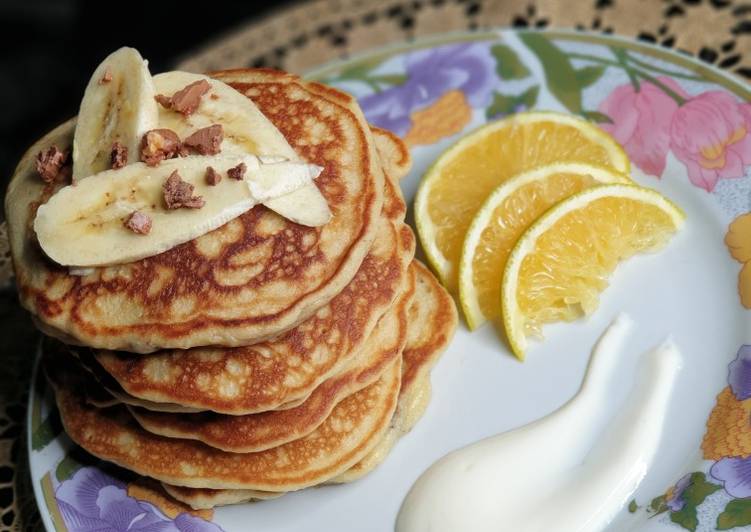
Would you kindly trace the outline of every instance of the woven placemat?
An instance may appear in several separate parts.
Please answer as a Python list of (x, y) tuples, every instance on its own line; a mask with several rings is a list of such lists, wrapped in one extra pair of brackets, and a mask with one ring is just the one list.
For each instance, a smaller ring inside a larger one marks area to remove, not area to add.
[[(655, 43), (693, 55), (747, 79), (751, 79), (751, 1), (707, 0), (420, 0), (411, 1), (318, 0), (289, 7), (260, 20), (248, 23), (176, 63), (176, 68), (200, 72), (232, 67), (271, 66), (301, 73), (325, 62), (350, 56), (371, 48), (437, 33), (498, 27), (571, 28), (617, 34)], [(4, 228), (0, 228), (0, 286), (6, 286), (0, 292), (0, 349), (5, 359), (0, 375), (0, 532), (12, 530), (39, 530), (41, 526), (31, 490), (23, 432), (27, 396), (36, 334), (27, 315), (18, 307), (14, 290), (8, 283), (10, 272)]]
[(506, 27), (545, 28), (568, 28), (618, 34), (665, 46), (697, 56), (702, 60), (751, 79), (751, 1), (714, 0), (395, 0), (378, 2), (363, 0), (317, 0), (302, 3), (243, 26), (179, 62), (179, 68), (197, 72), (244, 66), (270, 66), (300, 73), (322, 63), (388, 44), (437, 33)]

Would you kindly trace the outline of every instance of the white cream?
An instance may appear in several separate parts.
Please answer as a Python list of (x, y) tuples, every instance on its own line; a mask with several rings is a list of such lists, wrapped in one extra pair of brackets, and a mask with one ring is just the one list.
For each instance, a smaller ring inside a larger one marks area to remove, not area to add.
[(396, 532), (498, 532), (599, 531), (610, 522), (631, 496), (645, 475), (658, 447), (671, 391), (682, 362), (680, 354), (672, 342), (667, 342), (642, 357), (640, 374), (624, 408), (592, 449), (590, 444), (597, 436), (595, 419), (602, 416), (609, 401), (609, 385), (617, 367), (618, 353), (631, 323), (627, 317), (621, 316), (606, 330), (593, 351), (585, 378), (577, 395), (557, 411), (528, 425), (475, 443), (446, 455), (423, 473), (413, 486), (402, 505), (396, 524)]

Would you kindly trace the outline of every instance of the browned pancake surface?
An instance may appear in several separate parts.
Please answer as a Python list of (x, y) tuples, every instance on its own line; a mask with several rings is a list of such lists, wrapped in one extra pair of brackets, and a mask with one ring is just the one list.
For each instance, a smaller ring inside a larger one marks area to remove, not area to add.
[(400, 137), (390, 131), (372, 125), (371, 127), (378, 152), (385, 172), (397, 180), (400, 180), (406, 176), (411, 168), (412, 164), (412, 159), (408, 147)]
[(140, 425), (150, 432), (168, 437), (198, 440), (210, 446), (232, 452), (257, 452), (301, 438), (316, 429), (322, 423), (340, 401), (375, 381), (401, 353), (407, 340), (407, 314), (414, 290), (414, 279), (411, 275), (408, 285), (392, 306), (380, 320), (366, 341), (360, 353), (356, 355), (346, 370), (320, 384), (307, 399), (298, 406), (290, 409), (237, 416), (205, 412), (196, 414), (174, 414), (150, 411), (143, 408), (130, 408), (131, 412)]
[(397, 409), (392, 419), (389, 429), (379, 444), (362, 460), (345, 472), (331, 481), (337, 483), (354, 481), (369, 473), (383, 461), (397, 441), (411, 430), (424, 413), (428, 405), (431, 393), (430, 372), (440, 356), (449, 344), (455, 332), (458, 320), (458, 313), (453, 299), (432, 273), (420, 261), (414, 260), (411, 267), (415, 274), (416, 284), (415, 293), (407, 315), (409, 323), (406, 346), (403, 352), (402, 381)]
[(414, 237), (410, 229), (401, 222), (406, 210), (397, 185), (387, 178), (384, 211), (391, 219), (382, 218), (377, 238), (354, 278), (346, 288), (311, 318), (275, 339), (247, 347), (235, 348), (196, 348), (188, 350), (166, 350), (144, 356), (104, 351), (95, 354), (97, 360), (128, 394), (147, 401), (175, 404), (234, 415), (257, 413), (278, 408), (308, 396), (318, 384), (341, 371), (352, 357), (357, 353), (379, 319), (401, 291), (414, 251)]
[[(384, 460), (397, 441), (413, 427), (423, 414), (430, 398), (430, 370), (449, 343), (457, 326), (457, 312), (453, 300), (428, 269), (415, 260), (411, 267), (416, 277), (416, 289), (409, 309), (408, 340), (403, 353), (402, 380), (397, 407), (387, 430), (374, 448), (363, 459), (341, 474), (328, 481), (335, 483), (350, 482), (358, 479), (370, 472)], [(221, 505), (264, 499), (265, 493), (242, 490), (225, 490), (197, 489), (165, 485), (165, 489), (178, 500), (195, 508), (211, 508)]]
[(34, 172), (35, 153), (55, 142), (63, 148), (71, 144), (73, 124), (57, 129), (29, 150), (19, 165), (7, 194), (6, 209), (13, 257), (21, 301), (55, 335), (96, 347), (150, 352), (160, 347), (183, 348), (206, 345), (238, 346), (256, 342), (294, 326), (326, 303), (352, 279), (372, 242), (382, 203), (383, 178), (371, 134), (355, 101), (346, 94), (278, 72), (249, 70), (237, 75), (244, 81), (236, 87), (250, 97), (278, 128), (301, 157), (325, 168), (316, 183), (333, 212), (333, 219), (322, 228), (310, 228), (291, 223), (260, 205), (216, 230), (159, 255), (130, 264), (97, 269), (85, 277), (74, 276), (45, 258), (35, 243), (30, 229), (36, 210), (56, 189), (45, 185)]
[(321, 426), (304, 438), (259, 453), (229, 453), (209, 447), (199, 442), (167, 438), (151, 434), (140, 427), (123, 406), (100, 409), (87, 404), (80, 383), (83, 374), (71, 364), (61, 364), (60, 358), (47, 357), (44, 363), (45, 370), (52, 379), (57, 403), (65, 429), (71, 439), (93, 455), (138, 473), (171, 484), (203, 488), (224, 488), (272, 491), (291, 491), (318, 484), (344, 471), (370, 452), (387, 430), (397, 402), (401, 373), (401, 357), (374, 383), (340, 402)]

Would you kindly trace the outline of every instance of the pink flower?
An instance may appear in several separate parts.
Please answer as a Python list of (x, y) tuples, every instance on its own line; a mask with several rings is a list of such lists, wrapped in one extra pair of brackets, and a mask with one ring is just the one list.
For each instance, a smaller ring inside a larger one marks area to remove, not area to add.
[(691, 183), (711, 192), (719, 179), (744, 177), (746, 167), (751, 163), (751, 105), (740, 102), (730, 94), (722, 91), (707, 91), (693, 98), (680, 107), (673, 118), (671, 130), (671, 148), (678, 159), (686, 165)]
[[(602, 128), (611, 134), (623, 146), (630, 158), (641, 170), (650, 175), (660, 177), (665, 169), (667, 155), (670, 145), (671, 124), (673, 116), (678, 109), (678, 103), (660, 88), (649, 82), (642, 81), (638, 93), (631, 84), (620, 85), (601, 103), (599, 110), (611, 118), (612, 124), (600, 124)], [(670, 78), (660, 76), (658, 80), (681, 97), (688, 97), (680, 86)]]

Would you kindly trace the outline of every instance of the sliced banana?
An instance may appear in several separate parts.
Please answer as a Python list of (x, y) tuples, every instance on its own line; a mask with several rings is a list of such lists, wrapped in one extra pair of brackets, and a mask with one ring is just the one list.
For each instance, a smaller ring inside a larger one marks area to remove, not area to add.
[(136, 49), (123, 47), (109, 55), (96, 69), (87, 86), (80, 106), (73, 144), (73, 182), (111, 168), (111, 154), (114, 143), (118, 142), (128, 150), (126, 164), (138, 161), (139, 144), (144, 132), (157, 127), (159, 116), (158, 105), (155, 100), (154, 84), (146, 63)]
[[(223, 82), (201, 75), (177, 71), (156, 74), (153, 79), (157, 94), (170, 96), (191, 83), (204, 79), (210, 83), (212, 89), (202, 97), (198, 110), (186, 117), (181, 114), (159, 106), (159, 127), (169, 128), (183, 138), (198, 129), (217, 123), (223, 126), (224, 135), (222, 154), (255, 154), (261, 156), (279, 156), (292, 160), (300, 159), (279, 130), (264, 116), (251, 100)], [(322, 226), (330, 220), (331, 212), (324, 197), (312, 182), (288, 195), (263, 202), (266, 206), (288, 219), (300, 224), (310, 226)]]
[[(34, 227), (41, 247), (51, 259), (62, 265), (81, 268), (127, 263), (158, 254), (213, 230), (250, 209), (258, 203), (280, 197), (311, 183), (323, 170), (319, 166), (279, 159), (263, 162), (257, 156), (245, 155), (196, 156), (166, 160), (154, 168), (142, 163), (134, 163), (119, 169), (105, 171), (80, 180), (77, 184), (62, 188), (38, 209)], [(175, 170), (185, 182), (194, 185), (193, 196), (201, 196), (205, 203), (201, 208), (183, 208), (168, 210), (165, 205), (163, 186), (166, 180)], [(153, 225), (147, 234), (136, 234), (125, 227), (125, 222), (136, 210), (149, 217)], [(247, 167), (243, 180), (227, 178), (227, 171), (243, 162)], [(207, 184), (205, 176), (209, 165), (222, 175), (222, 179), (216, 186)]]

